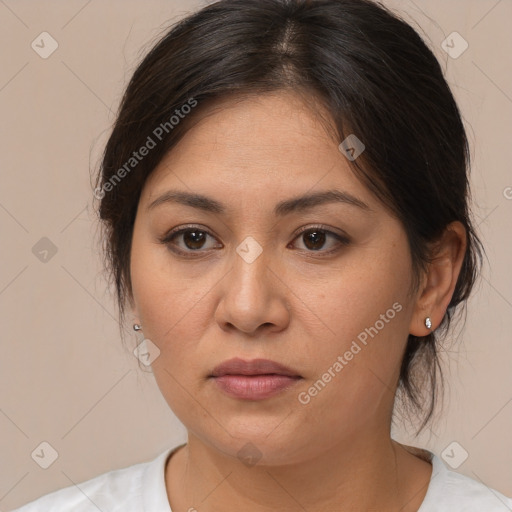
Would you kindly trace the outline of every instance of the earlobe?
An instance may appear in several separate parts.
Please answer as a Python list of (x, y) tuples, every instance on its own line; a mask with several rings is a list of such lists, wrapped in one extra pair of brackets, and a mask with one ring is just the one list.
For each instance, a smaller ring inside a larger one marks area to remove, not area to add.
[(441, 323), (452, 298), (465, 255), (466, 249), (466, 231), (463, 225), (457, 220), (448, 225), (440, 239), (433, 245), (431, 260), (427, 267), (422, 284), (418, 290), (414, 312), (412, 317), (409, 331), (412, 335), (420, 337), (428, 335), (436, 329)]

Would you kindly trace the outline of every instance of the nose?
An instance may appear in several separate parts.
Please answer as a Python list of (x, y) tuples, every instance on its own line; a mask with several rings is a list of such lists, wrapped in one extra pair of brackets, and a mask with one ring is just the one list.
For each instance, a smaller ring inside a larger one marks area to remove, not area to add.
[(273, 261), (269, 250), (264, 249), (258, 257), (252, 261), (235, 253), (233, 266), (231, 270), (221, 282), (220, 297), (215, 314), (216, 323), (225, 331), (237, 330), (251, 336), (256, 336), (262, 332), (279, 332), (288, 326), (290, 319), (289, 295), (290, 291), (280, 277), (279, 262)]

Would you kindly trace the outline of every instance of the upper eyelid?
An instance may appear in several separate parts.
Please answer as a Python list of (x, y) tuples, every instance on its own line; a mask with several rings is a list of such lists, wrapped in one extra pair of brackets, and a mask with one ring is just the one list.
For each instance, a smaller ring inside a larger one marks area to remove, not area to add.
[[(171, 239), (180, 235), (183, 235), (185, 232), (194, 230), (201, 231), (205, 233), (213, 238), (217, 239), (216, 235), (212, 234), (210, 230), (197, 225), (185, 225), (172, 230), (161, 238), (162, 243), (170, 243)], [(294, 240), (301, 235), (306, 232), (317, 229), (317, 230), (322, 231), (334, 237), (341, 242), (345, 242), (350, 241), (349, 236), (344, 233), (337, 233), (327, 226), (317, 225), (312, 225), (308, 226), (304, 226), (294, 233)], [(194, 251), (190, 250), (184, 250), (178, 247), (178, 250), (191, 253), (195, 252), (199, 253), (201, 250)], [(322, 252), (328, 252), (327, 250)]]
[[(184, 225), (169, 231), (163, 237), (168, 237), (183, 233), (189, 230), (195, 230), (202, 231), (216, 238), (217, 236), (211, 232), (208, 228), (204, 228), (198, 225)], [(334, 235), (340, 236), (344, 236), (349, 237), (340, 229), (341, 233), (337, 233), (334, 229), (327, 226), (321, 225), (320, 224), (316, 225), (304, 226), (294, 233), (295, 237), (307, 231), (311, 230), (316, 229), (327, 232)]]

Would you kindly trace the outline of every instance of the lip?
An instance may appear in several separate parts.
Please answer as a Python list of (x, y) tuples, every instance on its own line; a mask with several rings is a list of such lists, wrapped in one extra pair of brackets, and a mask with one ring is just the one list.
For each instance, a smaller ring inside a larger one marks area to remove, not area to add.
[(262, 375), (278, 375), (292, 377), (301, 377), (297, 372), (281, 364), (271, 360), (265, 359), (255, 359), (248, 361), (238, 358), (232, 358), (234, 359), (227, 360), (215, 367), (210, 377), (221, 377), (225, 375), (243, 375), (247, 376)]
[(224, 393), (234, 398), (249, 400), (262, 400), (276, 395), (288, 389), (303, 378), (297, 372), (285, 366), (273, 361), (264, 359), (258, 359), (247, 361), (238, 358), (234, 358), (222, 363), (215, 368), (210, 376)]

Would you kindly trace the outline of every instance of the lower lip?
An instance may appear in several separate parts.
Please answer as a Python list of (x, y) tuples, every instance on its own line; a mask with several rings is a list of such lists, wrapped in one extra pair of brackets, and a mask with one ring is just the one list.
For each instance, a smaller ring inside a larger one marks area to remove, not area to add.
[(236, 375), (225, 375), (218, 377), (214, 377), (215, 382), (227, 395), (237, 398), (252, 400), (260, 400), (274, 396), (295, 384), (301, 377), (292, 377), (281, 375), (258, 375), (254, 376)]

